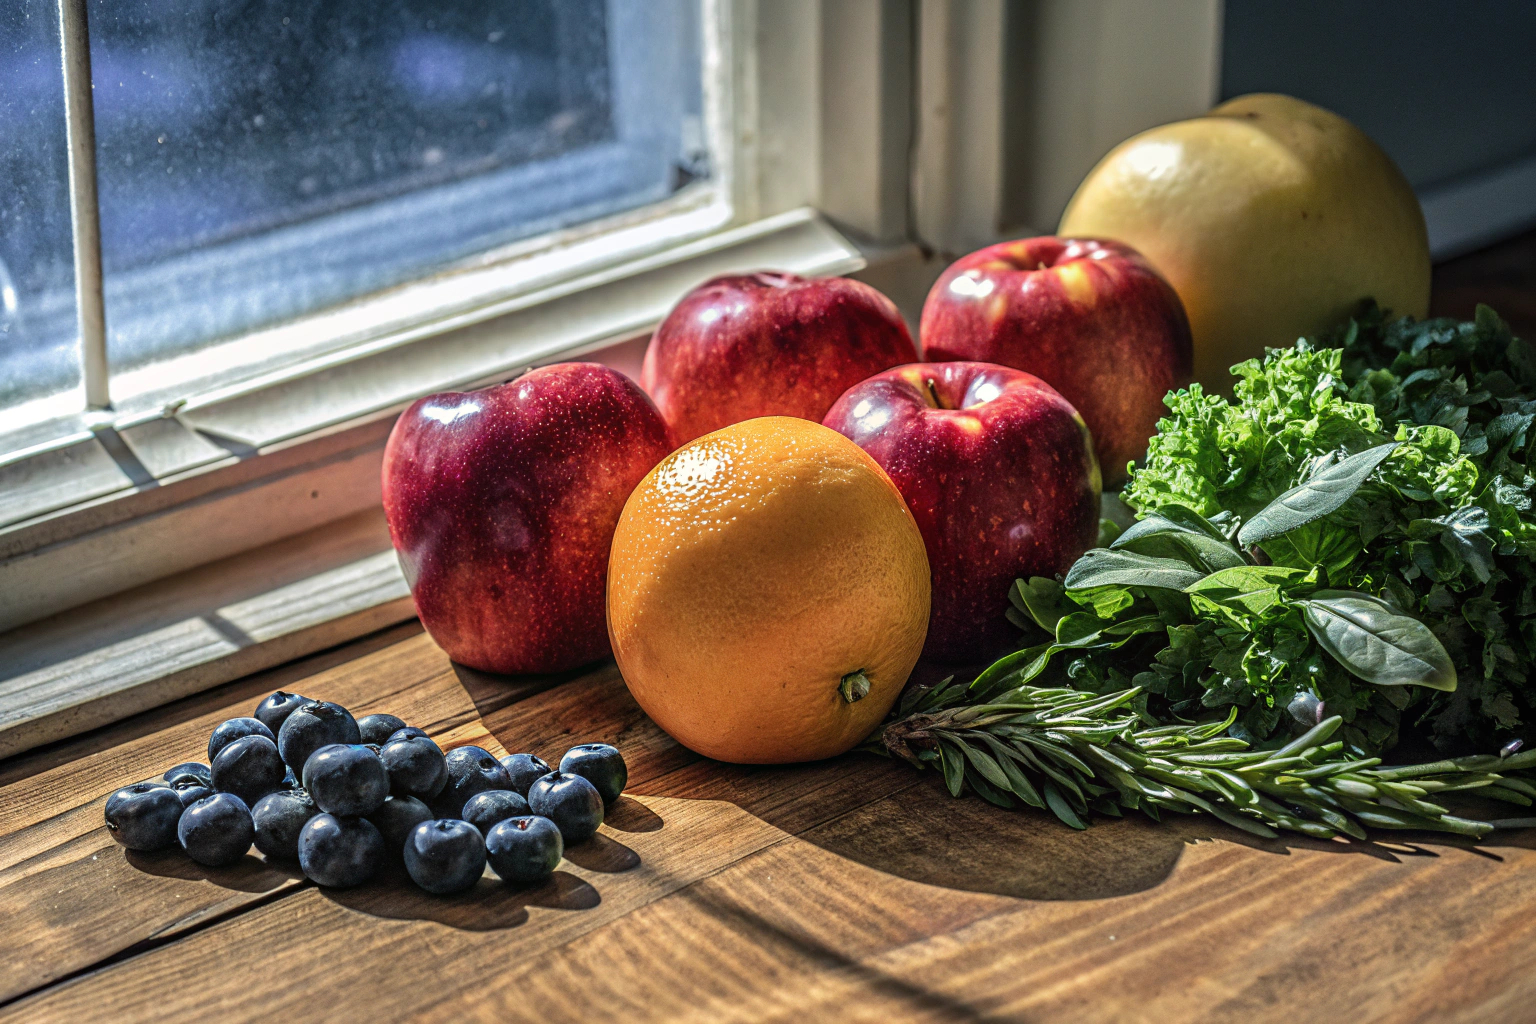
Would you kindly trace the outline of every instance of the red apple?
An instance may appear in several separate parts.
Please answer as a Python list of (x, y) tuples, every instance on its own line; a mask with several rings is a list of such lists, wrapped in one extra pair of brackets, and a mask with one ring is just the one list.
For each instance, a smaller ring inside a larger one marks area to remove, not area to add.
[(1007, 620), (1008, 591), (1015, 579), (1064, 573), (1097, 539), (1101, 482), (1088, 431), (1072, 406), (1048, 384), (1027, 373), (999, 365), (975, 362), (918, 363), (886, 371), (852, 387), (831, 409), (823, 422), (860, 445), (885, 469), (905, 499), (923, 535), (933, 577), (931, 617), (924, 656), (944, 660), (978, 661), (1018, 636)]
[(765, 272), (711, 279), (682, 298), (655, 332), (645, 357), (641, 383), (654, 399), (679, 445), (739, 421), (767, 415), (787, 415), (818, 421), (846, 389), (875, 372), (918, 359), (909, 331), (892, 301), (872, 287), (846, 278), (804, 279), (789, 273)]
[(964, 257), (948, 267), (929, 292), (921, 316), (920, 334), (925, 360), (984, 360), (1020, 369), (1046, 380), (1078, 409), (1091, 431), (1106, 484), (1123, 481), (1128, 463), (1144, 455), (1169, 391), (1185, 386), (1192, 379), (1193, 357), (1190, 328), (1182, 303), (1171, 287), (1134, 248), (1112, 241), (1038, 237), (993, 245)]
[(453, 660), (473, 668), (500, 673), (555, 673), (609, 654), (605, 617), (605, 582), (611, 542), (621, 510), (634, 487), (671, 449), (667, 427), (652, 402), (636, 384), (613, 369), (590, 363), (567, 363), (536, 369), (511, 382), (476, 392), (436, 394), (416, 401), (399, 418), (388, 441), (383, 462), (383, 500), (391, 535), (425, 629)]

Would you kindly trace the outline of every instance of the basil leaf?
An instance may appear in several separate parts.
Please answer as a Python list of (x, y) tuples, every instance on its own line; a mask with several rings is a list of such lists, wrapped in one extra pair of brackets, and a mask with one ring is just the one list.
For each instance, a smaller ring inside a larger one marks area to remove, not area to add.
[(1278, 566), (1264, 566), (1245, 565), (1222, 570), (1207, 576), (1185, 588), (1185, 593), (1197, 593), (1221, 590), (1228, 590), (1245, 593), (1274, 588), (1282, 584), (1295, 581), (1305, 576), (1307, 571), (1297, 568)]
[(1153, 557), (1116, 549), (1090, 549), (1073, 565), (1066, 576), (1065, 588), (1069, 591), (1090, 589), (1103, 586), (1138, 586), (1182, 590), (1204, 577), (1206, 573), (1192, 568), (1184, 562), (1174, 559)]
[(1090, 608), (1097, 617), (1104, 620), (1112, 620), (1132, 606), (1137, 598), (1129, 587), (1111, 585), (1072, 592), (1073, 600), (1077, 603)]
[(1110, 546), (1113, 550), (1126, 550), (1149, 556), (1178, 559), (1195, 569), (1209, 573), (1222, 569), (1246, 564), (1246, 560), (1216, 528), (1195, 513), (1180, 506), (1170, 506), (1158, 510), (1124, 531)]
[(1329, 522), (1315, 521), (1284, 534), (1264, 540), (1259, 546), (1276, 564), (1303, 567), (1322, 566), (1332, 578), (1343, 578), (1364, 548), (1357, 529), (1349, 529)]
[(1025, 613), (1044, 630), (1054, 635), (1057, 624), (1063, 616), (1075, 609), (1065, 598), (1062, 584), (1054, 579), (1033, 576), (1027, 581), (1017, 579), (1010, 590), (1010, 601), (1015, 608)]
[(1467, 506), (1445, 516), (1429, 519), (1417, 519), (1408, 524), (1407, 535), (1414, 540), (1438, 539), (1444, 554), (1427, 556), (1410, 545), (1410, 551), (1422, 570), (1435, 579), (1448, 580), (1461, 575), (1463, 565), (1471, 569), (1479, 582), (1487, 583), (1492, 576), (1495, 537), (1487, 510), (1477, 506)]
[(1251, 616), (1260, 616), (1281, 601), (1281, 586), (1305, 576), (1305, 571), (1291, 567), (1243, 565), (1215, 573), (1186, 589), (1197, 607), (1225, 618), (1240, 629), (1252, 628)]
[(1103, 628), (1102, 634), (1107, 637), (1128, 637), (1150, 632), (1160, 632), (1165, 630), (1166, 626), (1161, 617), (1154, 615), (1142, 616), (1113, 623)]
[(1447, 692), (1456, 690), (1458, 676), (1449, 656), (1435, 635), (1419, 620), (1397, 612), (1385, 602), (1369, 595), (1346, 591), (1323, 590), (1300, 602), (1306, 623), (1315, 640), (1349, 672), (1368, 682), (1384, 686), (1418, 685)]
[(1083, 647), (1098, 640), (1102, 627), (1107, 624), (1091, 612), (1081, 611), (1064, 616), (1057, 624), (1056, 639), (1056, 646), (1063, 648)]
[(1243, 546), (1250, 546), (1314, 521), (1339, 509), (1354, 495), (1376, 467), (1400, 445), (1394, 441), (1364, 451), (1336, 463), (1327, 465), (1308, 479), (1280, 495), (1243, 525), (1237, 539)]

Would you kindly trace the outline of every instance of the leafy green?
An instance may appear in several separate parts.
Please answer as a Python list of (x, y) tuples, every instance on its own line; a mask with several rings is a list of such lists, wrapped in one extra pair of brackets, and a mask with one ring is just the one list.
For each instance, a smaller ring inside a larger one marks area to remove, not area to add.
[[(1169, 412), (1122, 497), (1143, 519), (1116, 539), (1117, 549), (1153, 557), (1181, 559), (1194, 571), (1213, 572), (1214, 545), (1176, 540), (1166, 522), (1195, 514), (1209, 520), (1216, 540), (1233, 535), (1249, 560), (1302, 572), (1290, 581), (1227, 587), (1203, 584), (1189, 594), (1189, 619), (1168, 622), (1167, 643), (1080, 654), (1065, 669), (1073, 683), (1102, 688), (1132, 679), (1177, 713), (1232, 705), (1240, 711), (1235, 733), (1260, 740), (1290, 729), (1283, 709), (1297, 692), (1312, 692), (1344, 719), (1344, 742), (1371, 753), (1393, 744), (1404, 712), (1445, 749), (1483, 748), (1532, 719), (1536, 682), (1528, 678), (1536, 657), (1536, 533), (1527, 450), (1536, 436), (1536, 351), (1484, 306), (1472, 322), (1390, 320), (1370, 303), (1338, 331), (1233, 367), (1239, 379), (1231, 402), (1193, 387), (1168, 396)], [(1152, 591), (1140, 590), (1115, 616), (1140, 614)], [(1348, 600), (1318, 596), (1324, 589), (1352, 591)], [(1394, 678), (1418, 683), (1410, 692), (1395, 688)], [(1100, 615), (1112, 605), (1090, 601)]]
[(1387, 686), (1417, 685), (1454, 692), (1458, 677), (1444, 648), (1421, 621), (1399, 612), (1380, 599), (1344, 591), (1320, 591), (1301, 602), (1307, 626), (1319, 644), (1354, 675), (1373, 684)]
[(1288, 533), (1336, 511), (1357, 493), (1372, 471), (1399, 446), (1399, 442), (1388, 442), (1336, 462), (1332, 452), (1314, 465), (1304, 481), (1280, 495), (1241, 526), (1237, 535), (1242, 545), (1253, 545)]
[[(1077, 562), (1063, 583), (1038, 578), (1016, 584), (1011, 596), (1018, 617), (1055, 634), (1054, 639), (1001, 658), (972, 682), (967, 697), (978, 702), (997, 700), (998, 693), (1030, 683), (1056, 669), (1074, 689), (1104, 693), (1135, 685), (1157, 698), (1165, 720), (1231, 705), (1234, 735), (1248, 741), (1262, 741), (1277, 730), (1296, 691), (1317, 692), (1341, 719), (1343, 740), (1356, 757), (1384, 748), (1395, 738), (1398, 712), (1407, 704), (1401, 693), (1383, 696), (1374, 708), (1372, 690), (1359, 684), (1455, 689), (1456, 673), (1438, 639), (1418, 620), (1371, 594), (1328, 589), (1321, 569), (1258, 563), (1229, 544), (1218, 526), (1186, 508), (1176, 513), (1177, 529), (1151, 515), (1121, 536), (1155, 538), (1202, 537), (1200, 545), (1166, 547), (1179, 557), (1161, 558), (1113, 548), (1092, 550)], [(1211, 569), (1210, 560), (1239, 563)]]
[(1200, 580), (1205, 573), (1180, 559), (1155, 557), (1111, 548), (1095, 548), (1084, 554), (1069, 570), (1065, 584), (1068, 589), (1082, 590), (1110, 586), (1148, 586), (1181, 590)]

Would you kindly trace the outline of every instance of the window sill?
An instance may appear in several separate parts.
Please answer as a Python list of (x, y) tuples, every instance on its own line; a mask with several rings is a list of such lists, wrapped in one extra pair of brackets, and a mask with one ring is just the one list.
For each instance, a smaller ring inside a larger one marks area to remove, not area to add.
[(0, 637), (0, 660), (7, 676), (0, 680), (0, 759), (76, 734), (413, 617), (414, 608), (391, 546), (381, 509), (358, 514), (261, 549), (218, 561), (70, 611)]

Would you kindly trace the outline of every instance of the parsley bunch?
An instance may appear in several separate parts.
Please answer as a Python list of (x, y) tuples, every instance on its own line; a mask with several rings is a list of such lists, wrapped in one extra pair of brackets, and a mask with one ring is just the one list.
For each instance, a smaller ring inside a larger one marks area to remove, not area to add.
[[(1171, 395), (1144, 468), (1134, 469), (1123, 499), (1144, 518), (1108, 551), (1095, 548), (1061, 585), (1038, 579), (1015, 589), (1016, 620), (1054, 630), (1069, 615), (1092, 615), (1072, 628), (1100, 635), (1088, 645), (1057, 648), (1073, 686), (1103, 691), (1137, 684), (1181, 718), (1204, 708), (1236, 708), (1235, 733), (1258, 743), (1289, 730), (1290, 720), (1320, 702), (1344, 720), (1344, 742), (1367, 755), (1390, 747), (1406, 714), (1447, 750), (1487, 749), (1532, 718), (1536, 695), (1527, 677), (1536, 651), (1536, 528), (1526, 447), (1536, 416), (1536, 351), (1484, 306), (1472, 322), (1389, 320), (1370, 304), (1340, 331), (1237, 365), (1236, 401), (1204, 394), (1198, 385)], [(1173, 588), (1086, 572), (1109, 556), (1166, 559), (1200, 545), (1209, 556), (1223, 542), (1222, 565), (1200, 566), (1203, 578), (1223, 570), (1245, 576), (1238, 588), (1195, 581)], [(1378, 654), (1396, 662), (1396, 685), (1371, 678), (1369, 661)], [(1324, 605), (1350, 604), (1329, 630), (1319, 627)], [(1404, 646), (1393, 640), (1416, 630), (1432, 635), (1434, 651), (1418, 636)], [(1353, 644), (1349, 651), (1330, 649), (1329, 637)], [(1058, 616), (1060, 600), (1080, 609)], [(1113, 647), (1100, 643), (1118, 628)]]

